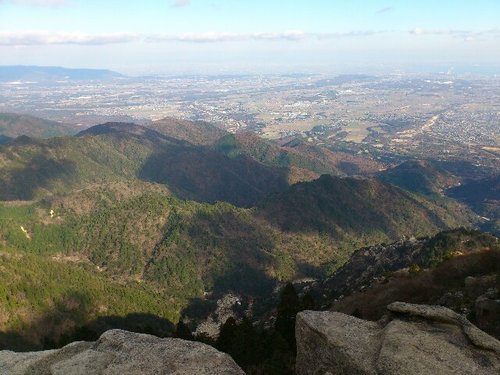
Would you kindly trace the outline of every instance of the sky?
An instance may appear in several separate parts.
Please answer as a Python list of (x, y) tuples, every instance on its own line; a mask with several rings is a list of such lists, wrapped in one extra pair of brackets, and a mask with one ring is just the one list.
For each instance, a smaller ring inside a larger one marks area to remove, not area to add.
[(71, 67), (106, 68), (129, 74), (236, 73), (344, 72), (352, 73), (381, 71), (485, 68), (500, 73), (500, 0), (420, 0), (416, 1), (360, 0), (0, 0), (0, 65), (51, 65)]

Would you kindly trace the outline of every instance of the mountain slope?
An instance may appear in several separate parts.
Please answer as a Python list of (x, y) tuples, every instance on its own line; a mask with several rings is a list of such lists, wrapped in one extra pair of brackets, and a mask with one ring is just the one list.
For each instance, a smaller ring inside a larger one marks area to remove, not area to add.
[[(369, 176), (374, 174), (383, 168), (382, 164), (362, 156), (354, 155), (339, 151), (333, 151), (324, 147), (313, 145), (308, 143), (303, 140), (298, 140), (296, 139), (281, 145), (286, 150), (297, 153), (310, 160), (314, 160), (317, 165), (328, 166), (333, 167), (336, 172), (335, 174), (341, 176)], [(327, 173), (325, 172), (319, 171), (319, 173)]]
[(457, 185), (461, 180), (431, 161), (417, 160), (407, 161), (393, 168), (378, 173), (377, 177), (381, 180), (400, 187), (406, 190), (424, 194), (439, 194), (448, 188)]
[[(259, 271), (271, 277), (288, 278), (292, 275), (322, 273), (322, 264), (332, 262), (334, 268), (343, 263), (351, 251), (362, 246), (397, 239), (404, 235), (427, 235), (446, 228), (470, 224), (473, 220), (470, 214), (457, 205), (425, 198), (374, 180), (342, 179), (325, 175), (317, 180), (288, 187), (289, 168), (277, 166), (281, 153), (274, 153), (277, 149), (263, 142), (263, 148), (254, 148), (262, 157), (256, 160), (244, 154), (228, 155), (207, 147), (194, 145), (133, 124), (108, 123), (85, 130), (76, 137), (38, 140), (22, 137), (0, 148), (0, 198), (4, 200), (35, 200), (43, 198), (44, 205), (50, 204), (53, 209), (62, 208), (71, 201), (91, 208), (65, 207), (71, 211), (62, 214), (64, 227), (53, 226), (63, 237), (84, 230), (79, 238), (88, 244), (79, 243), (75, 248), (94, 258), (100, 266), (118, 264), (116, 271), (122, 272), (130, 266), (129, 274), (137, 274), (151, 262), (152, 250), (162, 243), (171, 210), (175, 211), (182, 229), (183, 244), (175, 248), (181, 252), (190, 247), (199, 256), (196, 246), (231, 253), (231, 248), (240, 249), (245, 244), (249, 264), (258, 264)], [(180, 203), (177, 198), (209, 203), (224, 201), (240, 206), (259, 205), (254, 210), (242, 210), (230, 205), (199, 205), (193, 202)], [(19, 230), (20, 226), (28, 227), (27, 223), (17, 222), (12, 229), (22, 239), (24, 235)], [(112, 236), (98, 230), (102, 228), (122, 228)], [(141, 238), (149, 238), (150, 242), (140, 243), (128, 237), (135, 233)], [(143, 224), (153, 219), (155, 235)], [(124, 224), (137, 230), (126, 234)], [(143, 217), (143, 209), (151, 213), (150, 219)], [(31, 218), (32, 225), (45, 220)], [(34, 247), (54, 248), (43, 243)], [(55, 241), (66, 249), (70, 245)], [(226, 233), (219, 241), (219, 233)], [(297, 266), (304, 263), (304, 271)], [(135, 255), (142, 251), (142, 258)]]
[[(61, 256), (47, 257), (10, 250), (0, 250), (0, 297), (2, 301), (0, 327), (0, 349), (23, 350), (49, 348), (54, 345), (64, 344), (64, 338), (87, 325), (94, 325), (93, 321), (99, 317), (106, 316), (95, 329), (102, 330), (119, 324), (131, 330), (149, 324), (148, 319), (156, 315), (158, 319), (176, 321), (178, 317), (177, 307), (174, 303), (165, 304), (164, 299), (169, 297), (146, 285), (131, 281), (125, 285), (105, 277), (90, 263), (77, 257), (67, 257)], [(114, 318), (115, 324), (105, 323)], [(142, 314), (143, 323), (137, 321)]]
[(289, 182), (294, 183), (316, 179), (322, 174), (329, 174), (341, 176), (356, 174), (368, 174), (380, 168), (376, 163), (342, 153), (335, 153), (327, 149), (298, 142), (291, 142), (283, 146), (277, 144), (259, 137), (252, 133), (241, 133), (237, 134), (228, 134), (218, 140), (214, 146), (216, 150), (230, 157), (236, 157), (242, 155), (246, 155), (266, 165), (289, 169)]
[(466, 182), (460, 186), (455, 187), (447, 191), (447, 195), (462, 202), (468, 206), (483, 217), (485, 221), (482, 228), (496, 234), (500, 234), (500, 175), (488, 178)]
[(47, 194), (61, 192), (82, 187), (88, 184), (107, 182), (122, 179), (134, 179), (137, 172), (144, 160), (151, 155), (155, 148), (160, 146), (161, 141), (151, 141), (147, 139), (130, 135), (123, 137), (119, 135), (103, 135), (101, 136), (54, 138), (47, 140), (39, 140), (21, 137), (0, 148), (0, 163), (2, 167), (0, 171), (0, 198), (4, 200), (28, 200), (43, 196)]
[(232, 158), (244, 155), (271, 167), (289, 168), (289, 179), (290, 183), (317, 178), (321, 174), (349, 175), (358, 174), (362, 175), (371, 174), (383, 167), (375, 162), (367, 159), (339, 152), (333, 152), (325, 148), (306, 144), (302, 141), (289, 142), (284, 145), (280, 145), (251, 133), (243, 133), (231, 134), (208, 123), (174, 119), (175, 118), (165, 118), (146, 125), (148, 127), (170, 137), (186, 141), (192, 144), (199, 145), (211, 146), (217, 151)]
[[(174, 318), (185, 309), (206, 312), (216, 308), (218, 298), (231, 292), (248, 302), (271, 295), (280, 282), (309, 277), (327, 277), (346, 262), (353, 251), (360, 247), (398, 239), (404, 235), (431, 235), (442, 229), (471, 223), (473, 219), (466, 210), (435, 198), (412, 193), (374, 179), (341, 178), (324, 175), (318, 179), (289, 186), (290, 176), (299, 165), (285, 162), (296, 153), (245, 135), (234, 137), (236, 149), (219, 149), (224, 143), (206, 146), (175, 138), (173, 134), (131, 124), (107, 123), (87, 129), (76, 136), (41, 140), (22, 136), (0, 147), (0, 205), (0, 247), (13, 249), (20, 254), (31, 254), (46, 259), (77, 259), (80, 265), (112, 283), (144, 286), (148, 292), (142, 299), (161, 298)], [(107, 315), (93, 305), (91, 316), (97, 319)], [(64, 306), (54, 302), (57, 317)], [(145, 304), (146, 308), (157, 314), (156, 305)], [(15, 329), (15, 321), (6, 328)], [(22, 309), (13, 314), (22, 315)]]
[(332, 309), (338, 311), (363, 317), (372, 320), (378, 320), (387, 312), (386, 308), (387, 304), (397, 301), (445, 306), (461, 314), (467, 314), (467, 318), (483, 330), (496, 337), (500, 337), (498, 306), (498, 278), (500, 274), (500, 251), (498, 247), (489, 249), (468, 249), (471, 251), (459, 256), (452, 256), (436, 266), (425, 269), (410, 266), (410, 271), (404, 270), (389, 272), (375, 280), (360, 291), (334, 302)]
[[(431, 203), (424, 205), (399, 189), (387, 187), (379, 182), (335, 178), (324, 176), (320, 180), (293, 186), (288, 192), (279, 194), (262, 203), (257, 209), (241, 209), (226, 203), (211, 204), (182, 201), (172, 197), (164, 187), (143, 182), (132, 183), (125, 181), (111, 183), (48, 197), (38, 203), (19, 205), (14, 202), (0, 206), (0, 238), (6, 245), (26, 251), (44, 254), (62, 253), (79, 254), (113, 275), (127, 279), (137, 277), (182, 291), (190, 296), (199, 294), (205, 289), (225, 290), (235, 288), (241, 291), (264, 290), (263, 285), (272, 285), (272, 280), (327, 274), (347, 260), (350, 253), (359, 247), (397, 239), (404, 235), (427, 235), (449, 226), (456, 226), (463, 222), (450, 214), (443, 217), (433, 212)], [(393, 209), (397, 206), (403, 207), (401, 212)]]
[(465, 223), (461, 219), (462, 212), (450, 212), (441, 210), (433, 203), (425, 200), (419, 196), (411, 194), (391, 185), (382, 183), (376, 180), (365, 180), (350, 178), (340, 178), (327, 175), (323, 175), (317, 180), (292, 186), (289, 191), (271, 197), (261, 205), (263, 213), (268, 220), (275, 223), (285, 230), (297, 231), (308, 229), (323, 231), (336, 235), (343, 236), (350, 232), (361, 233), (365, 236), (383, 234), (393, 237), (413, 234), (433, 228), (444, 228), (449, 225), (456, 226)]
[(477, 231), (460, 228), (453, 230), (443, 231), (432, 237), (413, 238), (396, 242), (389, 245), (377, 245), (356, 250), (345, 264), (330, 277), (323, 281), (319, 286), (320, 293), (328, 295), (327, 299), (332, 300), (342, 295), (349, 295), (365, 288), (377, 279), (382, 277), (389, 272), (394, 272), (404, 268), (412, 267), (425, 268), (434, 267), (452, 257), (490, 249), (500, 250), (497, 238), (488, 234)]
[(89, 184), (99, 184), (112, 181), (125, 180), (144, 180), (164, 184), (181, 198), (212, 202), (223, 200), (244, 206), (251, 205), (271, 192), (280, 191), (287, 187), (287, 169), (268, 167), (248, 157), (230, 158), (207, 147), (193, 145), (182, 140), (174, 139), (147, 128), (132, 124), (110, 123), (90, 128), (82, 132), (76, 137), (70, 137), (41, 140), (22, 137), (0, 148), (0, 200), (30, 200), (48, 193), (56, 193), (83, 187)]
[(158, 120), (146, 125), (147, 127), (167, 136), (180, 140), (183, 140), (196, 145), (212, 145), (220, 138), (227, 134), (227, 132), (209, 123), (203, 122), (196, 122), (171, 118), (163, 118), (165, 119)]
[(31, 137), (42, 138), (46, 138), (76, 134), (78, 127), (47, 120), (32, 116), (12, 113), (0, 113), (0, 135), (13, 138), (23, 135), (28, 135)]

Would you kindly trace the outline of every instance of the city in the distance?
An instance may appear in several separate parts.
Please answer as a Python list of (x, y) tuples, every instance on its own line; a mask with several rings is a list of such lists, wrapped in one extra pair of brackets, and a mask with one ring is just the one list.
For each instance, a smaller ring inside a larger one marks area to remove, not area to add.
[(500, 1), (273, 0), (234, 1), (230, 0), (0, 0), (0, 375), (50, 374), (99, 375), (213, 374), (282, 375), (486, 375), (500, 372)]

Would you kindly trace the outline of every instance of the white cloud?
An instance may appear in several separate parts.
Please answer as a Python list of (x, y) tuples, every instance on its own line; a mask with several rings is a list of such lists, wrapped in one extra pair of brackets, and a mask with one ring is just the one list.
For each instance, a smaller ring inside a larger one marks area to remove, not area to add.
[(257, 40), (298, 40), (306, 38), (307, 34), (302, 31), (288, 31), (284, 32), (269, 32), (247, 33), (210, 32), (194, 33), (188, 33), (176, 35), (154, 35), (146, 36), (144, 40), (147, 42), (159, 42), (172, 41), (183, 42), (204, 43), (227, 42), (234, 41)]
[(425, 35), (444, 36), (449, 36), (462, 39), (466, 42), (472, 42), (482, 40), (489, 38), (500, 38), (500, 29), (493, 29), (478, 31), (465, 30), (443, 29), (432, 29), (418, 28), (418, 27), (408, 32), (411, 34), (419, 36)]
[(194, 33), (190, 33), (175, 35), (154, 35), (146, 36), (144, 40), (147, 42), (158, 42), (173, 41), (182, 42), (205, 43), (227, 42), (234, 41), (256, 41), (260, 40), (275, 41), (297, 41), (314, 38), (319, 40), (355, 37), (369, 36), (386, 32), (387, 31), (354, 31), (343, 33), (308, 33), (301, 30), (289, 30), (291, 31), (277, 32), (234, 33), (214, 32)]
[(314, 39), (321, 40), (356, 37), (366, 37), (386, 32), (387, 31), (354, 31), (342, 33), (309, 33), (299, 30), (289, 30), (291, 31), (277, 32), (235, 33), (225, 32), (211, 32), (176, 34), (152, 34), (145, 35), (130, 33), (122, 33), (90, 34), (78, 32), (58, 32), (52, 33), (40, 31), (10, 32), (0, 32), (0, 45), (20, 46), (37, 45), (73, 44), (84, 45), (98, 45), (124, 43), (134, 42), (136, 41), (148, 43), (178, 42), (185, 43), (213, 43), (243, 41), (299, 41), (307, 39)]
[(382, 30), (377, 31), (371, 30), (356, 30), (358, 31), (354, 31), (339, 33), (322, 33), (312, 34), (315, 36), (319, 39), (337, 39), (341, 38), (360, 37), (365, 37), (372, 36), (389, 32), (390, 31)]
[(463, 30), (443, 29), (427, 29), (418, 27), (410, 31), (410, 34), (419, 35), (452, 35), (467, 34), (471, 32)]
[(0, 32), (0, 45), (18, 46), (35, 45), (75, 44), (84, 45), (99, 45), (121, 43), (126, 43), (134, 41), (138, 39), (137, 34), (127, 33), (91, 34), (72, 32), (52, 33), (33, 31), (29, 31), (25, 32)]
[(205, 43), (216, 42), (237, 41), (245, 39), (242, 34), (232, 33), (225, 33), (206, 32), (202, 33), (188, 33), (176, 35), (168, 35), (162, 34), (145, 36), (144, 40), (145, 42), (156, 43), (172, 41), (182, 42)]
[(313, 34), (308, 34), (303, 31), (299, 30), (290, 30), (292, 31), (278, 32), (265, 32), (255, 33), (251, 34), (252, 39), (259, 40), (298, 40), (304, 39), (308, 37)]

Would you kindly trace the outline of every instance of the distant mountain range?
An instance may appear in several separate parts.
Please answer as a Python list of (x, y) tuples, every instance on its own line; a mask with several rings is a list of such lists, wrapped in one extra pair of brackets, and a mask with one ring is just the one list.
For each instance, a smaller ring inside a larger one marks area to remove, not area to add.
[(75, 69), (59, 67), (45, 66), (26, 66), (22, 65), (10, 66), (0, 66), (0, 82), (28, 81), (33, 82), (59, 81), (64, 80), (94, 80), (113, 79), (125, 77), (121, 74), (113, 71), (101, 69)]

